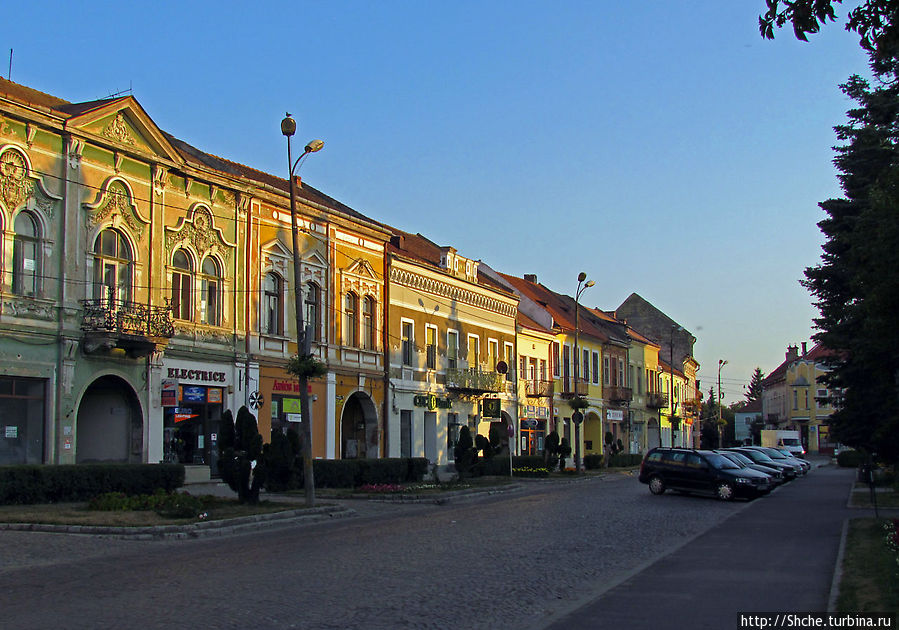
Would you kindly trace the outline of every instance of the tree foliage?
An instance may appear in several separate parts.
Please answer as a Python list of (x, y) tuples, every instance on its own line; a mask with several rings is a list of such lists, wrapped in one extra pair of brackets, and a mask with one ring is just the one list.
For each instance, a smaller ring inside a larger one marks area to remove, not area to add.
[(762, 382), (765, 376), (760, 367), (756, 367), (751, 377), (747, 390), (744, 394), (745, 402), (746, 405), (751, 405), (762, 401), (763, 387)]
[(266, 478), (266, 463), (263, 457), (263, 442), (257, 426), (256, 419), (246, 406), (239, 408), (236, 422), (229, 409), (225, 411), (220, 422), (218, 446), (220, 454), (219, 467), (222, 479), (232, 490), (236, 492), (241, 503), (258, 503), (260, 490)]

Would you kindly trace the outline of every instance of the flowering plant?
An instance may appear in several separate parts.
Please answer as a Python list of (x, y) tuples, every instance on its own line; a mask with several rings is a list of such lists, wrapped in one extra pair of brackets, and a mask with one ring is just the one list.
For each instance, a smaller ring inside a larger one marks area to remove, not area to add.
[(382, 484), (365, 484), (359, 487), (361, 492), (376, 493), (383, 493), (402, 492), (404, 488), (400, 485), (394, 484), (380, 483)]

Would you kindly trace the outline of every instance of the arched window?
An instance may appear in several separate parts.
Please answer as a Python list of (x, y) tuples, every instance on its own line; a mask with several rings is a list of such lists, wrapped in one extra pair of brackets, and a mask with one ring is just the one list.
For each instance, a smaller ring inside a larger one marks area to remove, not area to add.
[(374, 298), (370, 296), (366, 296), (363, 301), (362, 316), (362, 340), (364, 349), (369, 350), (376, 350), (375, 306), (375, 302)]
[(277, 274), (271, 273), (267, 273), (264, 279), (263, 286), (263, 301), (261, 330), (263, 334), (276, 335), (283, 335), (283, 280)]
[(305, 313), (304, 322), (307, 327), (311, 327), (312, 334), (310, 340), (318, 342), (321, 340), (321, 328), (320, 307), (321, 291), (318, 285), (312, 282), (306, 284), (305, 303)]
[(35, 296), (38, 292), (40, 273), (39, 241), (40, 235), (37, 223), (30, 213), (22, 211), (16, 218), (14, 224), (13, 272), (12, 285), (13, 292), (20, 295)]
[(344, 312), (345, 318), (344, 341), (344, 345), (352, 347), (358, 347), (358, 296), (351, 292), (346, 294)]
[(111, 305), (118, 301), (131, 301), (133, 258), (129, 244), (123, 235), (114, 229), (104, 229), (96, 238), (93, 250), (94, 258), (93, 297)]
[(200, 321), (205, 324), (217, 327), (221, 322), (221, 275), (218, 264), (214, 258), (207, 256), (203, 261), (201, 269)]
[(184, 250), (180, 249), (174, 253), (172, 261), (172, 283), (171, 304), (174, 318), (182, 320), (192, 320), (193, 266), (190, 258)]

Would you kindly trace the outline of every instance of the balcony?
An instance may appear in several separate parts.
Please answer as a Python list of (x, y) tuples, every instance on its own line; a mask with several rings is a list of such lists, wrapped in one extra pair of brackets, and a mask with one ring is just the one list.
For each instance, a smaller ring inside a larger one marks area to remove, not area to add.
[(174, 334), (170, 308), (150, 306), (136, 302), (102, 299), (80, 300), (83, 311), (81, 329), (84, 333), (83, 348), (87, 354), (119, 348), (125, 351), (129, 357), (136, 358), (147, 356), (157, 350), (157, 346), (166, 344), (168, 339)]
[(541, 380), (530, 380), (525, 382), (525, 393), (527, 397), (548, 398), (552, 398), (554, 389), (553, 381)]
[(650, 409), (660, 409), (668, 407), (668, 394), (666, 393), (654, 392), (647, 395), (646, 407)]
[(477, 368), (447, 368), (446, 373), (446, 387), (466, 395), (472, 395), (486, 393), (497, 393), (505, 391), (505, 376), (493, 371), (484, 371)]
[(563, 389), (560, 393), (561, 399), (570, 399), (579, 396), (587, 396), (589, 389), (589, 383), (580, 379), (576, 385), (571, 381), (563, 379), (562, 383)]
[(624, 404), (630, 402), (633, 398), (633, 392), (632, 388), (620, 386), (605, 386), (603, 390), (605, 399), (613, 403), (620, 404)]

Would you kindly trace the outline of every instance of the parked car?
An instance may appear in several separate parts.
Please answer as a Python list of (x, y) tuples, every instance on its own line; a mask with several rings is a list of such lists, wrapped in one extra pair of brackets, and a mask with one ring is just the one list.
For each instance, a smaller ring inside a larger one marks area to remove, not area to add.
[(783, 472), (777, 468), (763, 465), (755, 462), (743, 454), (736, 451), (722, 450), (713, 451), (732, 460), (743, 468), (748, 467), (754, 470), (761, 472), (770, 476), (772, 480), (772, 486), (776, 486), (782, 484), (785, 480)]
[(712, 451), (659, 447), (650, 450), (644, 458), (640, 468), (639, 481), (648, 485), (653, 494), (660, 495), (670, 488), (681, 492), (710, 494), (722, 500), (730, 500), (736, 497), (754, 498), (770, 490), (772, 482), (768, 475), (748, 468), (742, 468), (731, 460)]
[(806, 474), (811, 470), (812, 466), (811, 462), (807, 460), (792, 453), (789, 449), (783, 448), (775, 448), (785, 455), (799, 462), (805, 470)]
[(790, 455), (787, 455), (775, 448), (771, 447), (754, 446), (752, 447), (746, 447), (760, 451), (775, 461), (788, 464), (796, 470), (797, 476), (806, 474), (807, 470), (797, 459)]
[(771, 467), (775, 467), (783, 473), (785, 482), (795, 479), (797, 475), (796, 469), (792, 466), (784, 462), (776, 461), (764, 453), (751, 447), (733, 447), (725, 450), (732, 450), (744, 455), (756, 463)]

